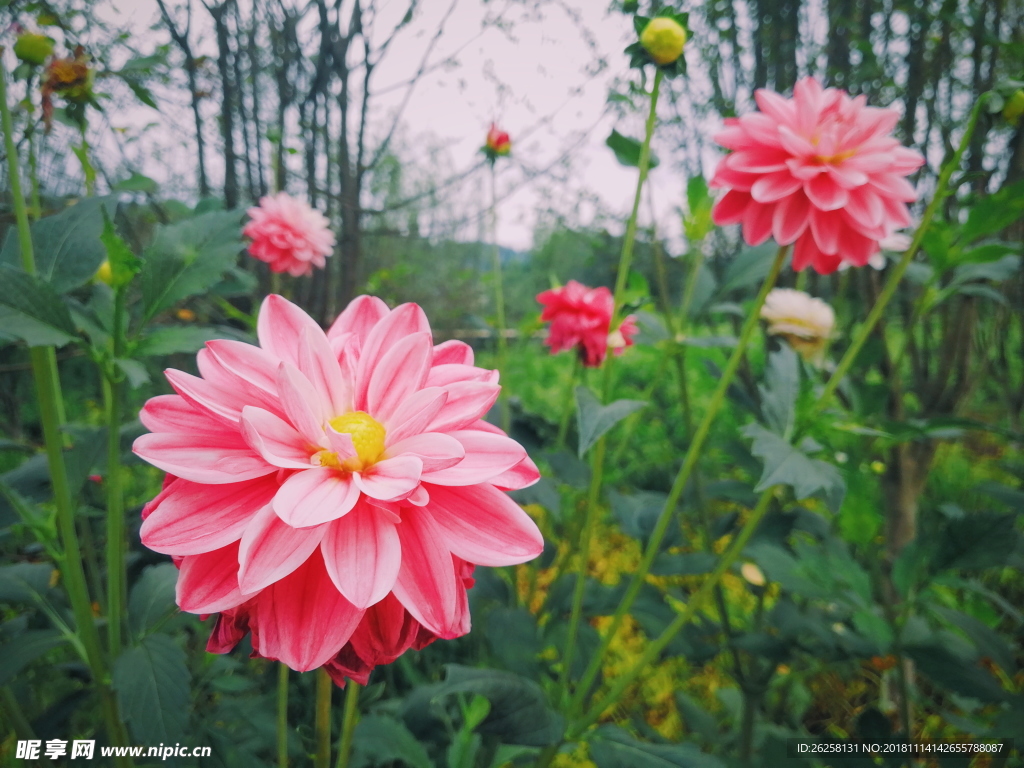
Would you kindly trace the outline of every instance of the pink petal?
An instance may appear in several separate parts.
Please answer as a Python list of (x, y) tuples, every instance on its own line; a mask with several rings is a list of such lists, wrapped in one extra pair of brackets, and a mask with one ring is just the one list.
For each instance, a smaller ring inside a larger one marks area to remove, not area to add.
[(238, 606), (247, 599), (238, 587), (238, 541), (211, 552), (186, 556), (182, 559), (176, 587), (176, 603), (182, 611), (199, 614), (215, 613)]
[(352, 481), (360, 490), (368, 496), (385, 501), (395, 501), (406, 497), (419, 485), (423, 463), (419, 457), (411, 455), (402, 455), (378, 461), (366, 471), (352, 473)]
[(265, 658), (278, 660), (297, 671), (309, 671), (324, 665), (340, 652), (358, 625), (363, 613), (342, 596), (332, 582), (319, 552), (315, 552), (304, 564), (282, 580), (275, 583), (260, 593), (256, 601), (256, 623), (259, 628), (257, 653)]
[(318, 467), (294, 473), (283, 483), (273, 501), (273, 507), (282, 520), (293, 527), (300, 528), (311, 527), (334, 520), (348, 513), (359, 499), (359, 490), (351, 480), (351, 476), (330, 468)]
[(245, 594), (252, 594), (284, 578), (305, 562), (320, 544), (329, 528), (328, 524), (307, 528), (294, 528), (282, 521), (268, 502), (258, 513), (246, 529), (240, 543), (238, 580), (240, 588)]
[(766, 89), (758, 89), (754, 94), (757, 105), (760, 110), (779, 124), (788, 124), (795, 121), (796, 115), (795, 108), (791, 101), (776, 93)]
[(891, 173), (874, 174), (870, 181), (870, 185), (884, 196), (903, 202), (914, 202), (917, 198), (916, 189), (905, 178)]
[(853, 167), (849, 167), (844, 163), (841, 165), (828, 165), (827, 170), (828, 174), (835, 183), (847, 190), (852, 190), (866, 184), (868, 180), (867, 174)]
[(425, 315), (418, 305), (408, 303), (398, 307), (371, 329), (362, 347), (356, 370), (354, 405), (357, 410), (365, 410), (367, 393), (371, 378), (382, 357), (405, 337), (415, 333), (430, 333), (430, 327)]
[(401, 567), (393, 588), (394, 594), (417, 621), (442, 639), (457, 636), (459, 620), (458, 603), (458, 585), (451, 554), (446, 544), (444, 532), (425, 510), (410, 510), (397, 528), (401, 543), (402, 557)]
[(835, 183), (828, 173), (818, 175), (804, 183), (804, 191), (815, 208), (824, 211), (830, 211), (840, 209), (847, 203), (849, 196), (847, 190)]
[(811, 216), (811, 231), (819, 249), (823, 254), (832, 255), (838, 253), (840, 245), (841, 235), (845, 228), (843, 224), (841, 212), (826, 212), (815, 210)]
[(371, 330), (383, 319), (388, 315), (390, 311), (385, 303), (377, 297), (362, 295), (354, 299), (336, 319), (327, 332), (327, 337), (332, 340), (342, 334), (351, 333), (362, 343), (367, 339)]
[(785, 162), (789, 155), (780, 149), (763, 148), (760, 144), (757, 148), (738, 151), (728, 155), (725, 161), (731, 169), (742, 172), (758, 174), (785, 170)]
[(465, 456), (461, 461), (449, 468), (431, 471), (424, 468), (424, 482), (449, 486), (464, 486), (487, 482), (516, 466), (526, 458), (526, 451), (519, 443), (508, 437), (475, 430), (463, 430), (449, 433), (450, 437), (462, 444)]
[(489, 383), (498, 383), (498, 371), (480, 368), (475, 366), (456, 364), (445, 364), (432, 366), (426, 380), (425, 387), (446, 387), (451, 384), (463, 381), (485, 381)]
[(501, 388), (497, 385), (480, 382), (463, 382), (450, 385), (447, 389), (448, 397), (438, 414), (433, 418), (428, 426), (427, 431), (442, 432), (466, 428), (485, 415), (497, 399)]
[(779, 137), (779, 123), (767, 115), (756, 113), (750, 113), (740, 118), (742, 124), (747, 133), (754, 141), (758, 147), (766, 149), (777, 149), (782, 147)]
[(851, 191), (845, 210), (848, 215), (860, 225), (866, 227), (877, 227), (882, 221), (884, 210), (882, 202), (877, 193), (865, 187), (862, 187)]
[(453, 339), (442, 343), (435, 346), (433, 352), (433, 366), (437, 366), (447, 364), (456, 364), (473, 366), (474, 360), (474, 353), (471, 346), (462, 341)]
[(299, 434), (312, 445), (320, 445), (324, 438), (324, 424), (326, 420), (328, 407), (310, 382), (297, 367), (287, 362), (282, 362), (278, 372), (278, 387), (280, 391), (282, 406), (289, 420)]
[(236, 431), (224, 431), (221, 435), (170, 433), (153, 433), (140, 436), (133, 445), (133, 452), (149, 463), (175, 476), (198, 483), (211, 484), (233, 483), (258, 478), (276, 471), (276, 467), (269, 464), (250, 448)]
[(720, 227), (739, 223), (743, 219), (746, 209), (753, 199), (748, 192), (731, 190), (715, 203), (712, 213), (713, 222)]
[(366, 608), (379, 602), (391, 591), (399, 572), (402, 559), (402, 549), (396, 525), (365, 503), (360, 503), (345, 517), (331, 524), (321, 546), (321, 550), (329, 575), (341, 594), (358, 608)]
[(405, 400), (424, 385), (431, 365), (433, 351), (430, 333), (413, 333), (400, 340), (381, 357), (370, 378), (366, 395), (366, 405), (369, 413), (379, 421), (386, 421)]
[(430, 422), (440, 413), (448, 399), (448, 393), (443, 389), (435, 387), (428, 387), (412, 395), (396, 409), (391, 418), (385, 421), (386, 433), (386, 442), (388, 446), (424, 431)]
[(796, 241), (803, 233), (809, 225), (811, 209), (810, 202), (802, 192), (798, 192), (778, 202), (773, 213), (772, 229), (776, 242), (781, 245), (787, 245)]
[(498, 490), (505, 491), (517, 490), (528, 487), (540, 480), (540, 473), (535, 463), (527, 456), (522, 462), (511, 469), (491, 479), (490, 483), (495, 486)]
[(438, 433), (421, 433), (395, 443), (388, 447), (386, 455), (390, 457), (395, 457), (405, 455), (414, 455), (421, 460), (423, 473), (434, 472), (459, 464), (466, 454), (462, 443), (453, 435)]
[(901, 146), (893, 149), (891, 153), (892, 164), (889, 170), (893, 173), (904, 175), (912, 173), (925, 164), (925, 158), (917, 151), (913, 149)]
[(813, 157), (816, 153), (815, 146), (803, 136), (786, 126), (781, 126), (779, 130), (780, 139), (784, 148), (793, 155), (800, 159)]
[(543, 537), (533, 520), (509, 497), (486, 483), (462, 488), (451, 488), (428, 484), (431, 500), (426, 509), (443, 532), (446, 546), (454, 555), (476, 564), (488, 566), (503, 566), (526, 562), (538, 556), (543, 550)]
[(772, 235), (772, 227), (775, 205), (753, 202), (748, 207), (742, 222), (742, 232), (745, 242), (751, 246), (759, 245), (767, 240)]
[(311, 317), (299, 307), (278, 295), (268, 295), (261, 306), (257, 323), (257, 335), (262, 349), (278, 359), (299, 366), (299, 352), (303, 329), (322, 333), (321, 329)]
[(813, 264), (823, 256), (818, 248), (812, 233), (806, 231), (796, 242), (793, 253), (793, 269), (798, 272)]
[(352, 380), (344, 375), (340, 364), (326, 336), (321, 332), (308, 329), (303, 330), (300, 343), (299, 362), (298, 368), (320, 396), (328, 417), (345, 413), (352, 409)]
[(166, 369), (165, 375), (172, 387), (188, 403), (206, 415), (215, 418), (225, 424), (233, 426), (237, 423), (241, 410), (248, 402), (237, 394), (219, 388), (201, 378), (173, 369)]
[(149, 399), (139, 413), (140, 422), (151, 432), (187, 432), (191, 434), (201, 433), (218, 435), (223, 432), (224, 426), (221, 421), (210, 416), (206, 411), (195, 408), (179, 395), (160, 395)]
[(724, 188), (737, 191), (749, 192), (755, 182), (760, 178), (759, 174), (740, 172), (731, 168), (728, 163), (720, 162), (709, 185), (711, 189)]
[(277, 370), (279, 363), (273, 356), (256, 346), (242, 342), (230, 340), (214, 340), (207, 343), (206, 350), (212, 358), (208, 363), (222, 382), (221, 386), (231, 392), (241, 392), (247, 404), (260, 406), (281, 415), (277, 386)]
[(241, 421), (242, 432), (248, 445), (268, 463), (277, 468), (302, 470), (311, 468), (311, 456), (317, 449), (288, 423), (267, 411), (253, 406), (246, 406), (243, 410)]
[(269, 476), (250, 481), (217, 485), (199, 484), (180, 479), (171, 484), (150, 509), (140, 531), (142, 543), (149, 548), (168, 555), (192, 555), (213, 551), (240, 539), (248, 523), (258, 511), (269, 503), (278, 488), (275, 476)]
[(803, 182), (792, 175), (789, 170), (763, 175), (751, 188), (751, 194), (754, 200), (760, 203), (769, 203), (778, 201), (791, 195), (803, 186)]
[(358, 455), (351, 434), (338, 432), (332, 426), (328, 425), (326, 429), (326, 433), (329, 443), (330, 450), (337, 454), (339, 460), (343, 462)]

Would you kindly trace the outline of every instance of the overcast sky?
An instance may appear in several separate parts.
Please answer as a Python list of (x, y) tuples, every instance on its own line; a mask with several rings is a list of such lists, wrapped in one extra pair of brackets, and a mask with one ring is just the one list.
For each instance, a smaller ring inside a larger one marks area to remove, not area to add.
[[(578, 0), (544, 3), (542, 11), (505, 1), (459, 0), (428, 60), (437, 63), (454, 55), (458, 66), (439, 68), (422, 79), (412, 93), (403, 115), (402, 139), (408, 146), (440, 144), (451, 167), (439, 169), (442, 178), (475, 164), (486, 128), (493, 118), (510, 133), (514, 144), (513, 161), (499, 163), (497, 185), (501, 203), (498, 242), (518, 250), (531, 247), (539, 208), (553, 207), (563, 211), (576, 223), (588, 223), (599, 209), (624, 219), (632, 203), (636, 171), (619, 166), (604, 142), (613, 127), (640, 137), (642, 115), (617, 116), (606, 106), (609, 89), (628, 74), (623, 49), (634, 37), (630, 17), (607, 11), (604, 1)], [(382, 133), (406, 93), (402, 85), (417, 70), (433, 36), (449, 8), (449, 0), (422, 0), (413, 23), (401, 32), (387, 57), (375, 71), (373, 90), (383, 93), (374, 104), (373, 123)], [(138, 147), (192, 142), (190, 117), (183, 103), (164, 108), (160, 117), (145, 107), (111, 116), (111, 124), (131, 132), (152, 121), (160, 123)], [(137, 47), (143, 54), (169, 39), (165, 30), (150, 28), (160, 20), (155, 0), (106, 0), (105, 14), (138, 30)], [(679, 231), (677, 208), (682, 204), (685, 178), (664, 166), (651, 174), (660, 232), (671, 235)], [(374, 34), (385, 35), (406, 12), (406, 0), (380, 0), (381, 12)], [(475, 204), (488, 196), (486, 175), (478, 174), (466, 181), (461, 195)], [(199, 50), (214, 55), (216, 48), (211, 32), (202, 34)], [(196, 18), (208, 27), (208, 17), (197, 1)], [(568, 158), (569, 171), (555, 161)], [(549, 173), (532, 174), (556, 164)], [(212, 121), (208, 128), (211, 138), (215, 129)], [(597, 67), (603, 57), (608, 66)], [(182, 151), (171, 149), (172, 158)]]

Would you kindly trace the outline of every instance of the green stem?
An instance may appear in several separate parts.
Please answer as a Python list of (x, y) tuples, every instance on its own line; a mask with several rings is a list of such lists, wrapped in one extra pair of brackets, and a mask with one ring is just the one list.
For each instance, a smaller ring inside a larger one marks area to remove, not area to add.
[[(117, 714), (117, 705), (109, 685), (108, 669), (93, 616), (74, 519), (74, 507), (63, 454), (63, 440), (60, 429), (60, 396), (55, 354), (52, 347), (32, 347), (30, 353), (38, 400), (58, 525), (64, 551), (63, 574), (78, 631), (95, 682), (98, 688), (109, 737), (114, 744), (121, 745), (126, 741), (122, 725)], [(23, 269), (30, 274), (37, 274), (26, 204), (22, 191), (17, 151), (14, 143), (12, 122), (8, 103), (6, 68), (0, 64), (0, 115), (7, 157), (12, 200), (15, 213)], [(131, 765), (131, 758), (118, 759), (119, 765)]]
[(331, 742), (331, 698), (333, 690), (333, 682), (323, 667), (316, 670), (316, 686), (315, 729), (316, 751), (314, 762), (314, 768), (330, 768)]
[(760, 310), (768, 293), (774, 285), (784, 263), (788, 246), (781, 246), (741, 330), (738, 341), (687, 450), (685, 457), (649, 540), (639, 567), (633, 576), (628, 589), (618, 607), (597, 651), (591, 660), (571, 704), (570, 713), (577, 711), (582, 704), (587, 691), (596, 678), (603, 658), (639, 592), (659, 550), (678, 502), (695, 467), (714, 420), (725, 400), (728, 389), (738, 369), (759, 322)]
[(125, 287), (120, 287), (115, 291), (112, 337), (112, 359), (105, 374), (104, 391), (107, 415), (107, 475), (105, 479), (107, 508), (106, 535), (108, 622), (107, 626), (109, 657), (116, 659), (120, 653), (123, 639), (123, 618), (126, 614), (125, 531), (125, 522), (121, 459), (120, 431), (124, 393), (121, 379), (115, 361), (123, 356), (125, 323)]
[[(490, 169), (491, 193), (490, 216), (490, 223), (492, 246), (492, 267), (495, 284), (495, 298), (497, 341), (497, 367), (501, 375), (505, 374), (506, 367), (507, 351), (505, 301), (504, 296), (499, 244), (497, 240), (497, 213), (496, 172), (492, 161)], [(503, 386), (500, 395), (501, 427), (507, 434), (510, 429), (510, 413), (506, 390)]]
[(680, 630), (695, 616), (697, 611), (711, 595), (724, 574), (736, 561), (770, 506), (776, 486), (762, 494), (747, 522), (719, 560), (715, 568), (688, 601), (685, 607), (657, 639), (650, 643), (636, 664), (626, 673), (615, 678), (607, 694), (582, 717), (571, 725), (567, 733), (567, 740), (575, 739), (601, 716), (606, 709), (616, 703), (623, 692), (634, 682), (650, 663), (656, 660)]
[(36, 738), (30, 723), (24, 714), (17, 699), (10, 687), (5, 685), (0, 690), (0, 703), (2, 703), (13, 732), (19, 739), (28, 740)]
[(572, 364), (563, 398), (563, 410), (559, 425), (555, 446), (555, 450), (561, 450), (565, 445), (569, 426), (572, 416), (575, 412), (575, 386), (579, 377), (580, 359), (578, 355), (574, 355)]
[(348, 768), (353, 744), (355, 728), (359, 719), (358, 701), (360, 686), (349, 678), (347, 683), (343, 714), (342, 733), (340, 739), (336, 768)]
[(284, 663), (278, 663), (276, 730), (277, 764), (278, 768), (288, 768), (288, 706), (289, 684), (289, 669)]
[(924, 213), (911, 244), (889, 276), (871, 311), (827, 383), (812, 410), (812, 416), (829, 403), (837, 388), (849, 370), (895, 292), (901, 280), (921, 245), (934, 216), (948, 194), (949, 182), (955, 169), (959, 167), (963, 156), (970, 142), (989, 94), (985, 93), (980, 96), (976, 102), (958, 148), (948, 163), (943, 167), (932, 199)]

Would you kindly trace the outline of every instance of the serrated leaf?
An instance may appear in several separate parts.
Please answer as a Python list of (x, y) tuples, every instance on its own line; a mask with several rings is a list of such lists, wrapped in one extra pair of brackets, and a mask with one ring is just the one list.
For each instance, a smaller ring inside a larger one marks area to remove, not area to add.
[(977, 570), (1005, 565), (1007, 559), (1017, 546), (1018, 536), (1015, 525), (1015, 516), (988, 512), (976, 512), (961, 519), (948, 521), (941, 534), (937, 550), (931, 559), (931, 570), (936, 573), (944, 570), (957, 569)]
[(558, 743), (564, 732), (563, 717), (549, 708), (544, 692), (536, 682), (514, 674), (495, 670), (477, 669), (449, 663), (446, 668), (446, 680), (440, 687), (434, 698), (460, 693), (473, 693), (487, 698), (491, 705), (491, 711), (478, 729), (480, 734), (497, 736), (503, 743), (540, 747)]
[(722, 279), (719, 295), (724, 296), (735, 290), (748, 287), (762, 282), (769, 272), (777, 246), (770, 242), (759, 246), (748, 248), (740, 252), (729, 264)]
[(207, 341), (222, 338), (228, 335), (224, 330), (208, 326), (190, 325), (188, 326), (160, 326), (151, 328), (145, 337), (139, 340), (133, 354), (140, 357), (157, 356), (179, 353), (195, 353), (204, 346)]
[(645, 402), (633, 400), (618, 400), (606, 406), (602, 405), (587, 387), (576, 387), (577, 420), (579, 439), (578, 455), (582, 457), (598, 440), (620, 421), (645, 406)]
[(77, 330), (67, 306), (52, 286), (40, 278), (4, 263), (0, 265), (0, 285), (4, 286), (0, 293), (0, 326), (5, 334), (23, 341), (30, 346), (62, 346), (75, 339)]
[(133, 389), (137, 388), (149, 382), (150, 378), (149, 374), (144, 364), (136, 360), (128, 359), (116, 359), (114, 362), (118, 369), (123, 373), (129, 384)]
[(351, 764), (351, 768), (368, 768), (372, 766), (389, 766), (396, 763), (413, 768), (434, 768), (424, 747), (402, 723), (389, 717), (371, 714), (362, 717), (356, 727)]
[(787, 441), (756, 423), (746, 426), (741, 432), (754, 441), (750, 452), (764, 461), (764, 471), (754, 491), (762, 491), (776, 484), (782, 484), (791, 486), (797, 499), (807, 498), (819, 492), (823, 493), (831, 506), (837, 508), (845, 491), (845, 483), (841, 474), (834, 466), (826, 462), (811, 458)]
[[(103, 214), (117, 203), (112, 197), (84, 199), (57, 214), (43, 218), (33, 224), (31, 228), (37, 275), (58, 293), (65, 293), (90, 281), (107, 255), (100, 238), (104, 224)], [(12, 226), (0, 252), (0, 262), (21, 271), (22, 265), (17, 234)]]
[(0, 686), (5, 686), (28, 665), (54, 648), (66, 642), (66, 638), (57, 630), (28, 630), (17, 635), (9, 642), (0, 647)]
[(139, 636), (172, 611), (176, 610), (175, 597), (175, 590), (178, 574), (177, 568), (171, 563), (162, 563), (157, 565), (147, 567), (131, 590), (129, 600), (129, 615), (132, 631)]
[[(626, 136), (613, 129), (605, 143), (613, 151), (618, 162), (627, 167), (639, 167), (642, 144), (637, 140)], [(648, 160), (648, 169), (655, 169), (660, 161), (651, 151)]]
[(125, 650), (113, 663), (112, 682), (122, 712), (137, 743), (149, 744), (182, 742), (186, 740), (190, 706), (190, 676), (183, 651), (167, 635), (156, 634), (145, 637), (137, 646)]
[(772, 431), (783, 437), (788, 437), (794, 423), (795, 407), (800, 388), (800, 369), (797, 354), (788, 344), (783, 344), (780, 348), (769, 355), (766, 367), (764, 384), (757, 386), (761, 396), (761, 406), (762, 414), (767, 425)]
[(17, 563), (0, 567), (0, 602), (32, 604), (48, 591), (54, 568), (46, 563)]
[(638, 740), (623, 729), (614, 725), (605, 725), (598, 728), (589, 742), (589, 753), (598, 768), (725, 768), (725, 764), (716, 757), (702, 752), (694, 744), (655, 744)]
[(154, 242), (146, 252), (141, 274), (144, 314), (147, 320), (177, 302), (192, 295), (207, 291), (233, 266), (235, 259), (242, 248), (238, 213), (216, 211), (199, 215), (158, 229)]
[(123, 286), (130, 282), (141, 267), (141, 262), (124, 241), (116, 232), (112, 222), (104, 213), (104, 225), (100, 238), (106, 251), (108, 261), (111, 268), (113, 286)]

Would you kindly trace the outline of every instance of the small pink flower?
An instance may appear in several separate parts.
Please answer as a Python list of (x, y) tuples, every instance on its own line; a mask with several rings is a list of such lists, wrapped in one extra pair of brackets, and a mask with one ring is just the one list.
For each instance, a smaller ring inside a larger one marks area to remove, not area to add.
[(250, 220), (243, 229), (243, 235), (252, 240), (248, 250), (252, 256), (269, 264), (272, 271), (280, 273), (286, 272), (293, 276), (311, 275), (314, 267), (323, 268), (335, 245), (335, 237), (329, 228), (329, 223), (323, 215), (305, 203), (282, 192), (275, 195), (263, 197), (258, 205), (247, 210)]
[(633, 343), (632, 338), (638, 331), (633, 315), (626, 317), (616, 331), (609, 331), (614, 307), (614, 299), (609, 289), (605, 287), (591, 289), (571, 279), (564, 287), (544, 291), (536, 297), (544, 307), (541, 317), (542, 321), (551, 323), (548, 337), (545, 342), (554, 354), (567, 349), (577, 348), (584, 363), (587, 367), (600, 367), (611, 345), (617, 355)]
[(896, 110), (868, 107), (864, 96), (850, 98), (843, 90), (823, 87), (809, 76), (796, 84), (792, 100), (762, 88), (754, 95), (761, 111), (726, 120), (726, 126), (714, 139), (732, 152), (720, 162), (710, 186), (729, 190), (714, 206), (713, 219), (719, 225), (741, 223), (744, 240), (753, 246), (773, 237), (781, 245), (794, 243), (793, 268), (800, 271), (809, 265), (822, 275), (835, 271), (844, 261), (862, 267), (879, 251), (879, 241), (911, 223), (907, 203), (916, 200), (916, 189), (904, 178), (925, 164), (920, 152), (901, 146), (890, 134), (900, 117)]
[[(299, 308), (279, 296), (268, 296), (261, 309), (257, 327), (259, 347), (231, 340), (211, 341), (197, 356), (200, 377), (169, 369), (165, 374), (177, 394), (152, 397), (139, 416), (151, 433), (136, 439), (134, 452), (174, 477), (145, 509), (141, 537), (147, 547), (174, 557), (180, 568), (176, 599), (181, 610), (200, 614), (223, 613), (211, 640), (211, 649), (228, 649), (248, 630), (258, 654), (303, 671), (337, 662), (347, 669), (360, 669), (346, 648), (370, 667), (416, 643), (461, 636), (470, 629), (466, 592), (473, 565), (495, 566), (521, 563), (538, 556), (544, 545), (536, 524), (504, 492), (533, 484), (540, 476), (522, 446), (482, 419), (499, 394), (498, 372), (475, 367), (471, 348), (457, 340), (434, 346), (426, 317), (417, 305), (406, 304), (390, 311), (381, 300), (365, 296), (354, 300), (326, 333)], [(369, 654), (364, 634), (388, 639), (388, 653)], [(403, 628), (411, 620), (417, 627), (413, 641)]]

